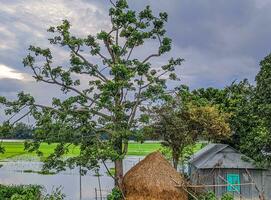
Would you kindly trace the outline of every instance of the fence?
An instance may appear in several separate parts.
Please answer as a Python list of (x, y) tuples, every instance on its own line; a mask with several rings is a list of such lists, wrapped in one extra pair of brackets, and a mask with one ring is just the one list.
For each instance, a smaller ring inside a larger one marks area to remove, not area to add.
[(104, 190), (100, 189), (102, 190), (95, 188), (95, 200), (106, 200), (107, 199), (107, 195), (111, 192), (108, 190)]

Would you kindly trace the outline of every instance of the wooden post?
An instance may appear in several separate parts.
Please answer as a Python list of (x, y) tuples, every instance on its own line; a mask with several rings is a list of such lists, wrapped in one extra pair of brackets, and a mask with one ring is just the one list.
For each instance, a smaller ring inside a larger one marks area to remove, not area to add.
[(82, 198), (82, 185), (81, 172), (81, 166), (79, 166), (79, 188), (80, 192), (79, 195), (80, 195), (79, 199), (81, 200)]
[(97, 192), (97, 188), (95, 186), (95, 200), (98, 200)]
[(99, 187), (100, 196), (100, 200), (102, 200), (103, 199), (102, 194), (101, 186), (100, 177), (99, 170), (97, 170), (97, 174)]
[(259, 200), (265, 200), (263, 192), (260, 191), (260, 187), (259, 189), (256, 183), (248, 170), (247, 168), (246, 171), (248, 175), (251, 180), (255, 185), (255, 189), (258, 191), (259, 195)]

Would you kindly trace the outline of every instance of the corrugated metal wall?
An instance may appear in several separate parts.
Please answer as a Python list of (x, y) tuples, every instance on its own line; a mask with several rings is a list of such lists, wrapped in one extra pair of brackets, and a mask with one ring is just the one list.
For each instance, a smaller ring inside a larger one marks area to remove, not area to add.
[[(250, 177), (245, 169), (202, 169), (197, 171), (195, 167), (191, 167), (190, 176), (193, 184), (216, 185), (227, 184), (226, 180), (227, 178), (227, 174), (239, 174), (241, 184), (255, 182), (259, 190), (264, 192), (265, 200), (271, 200), (271, 172), (263, 170), (248, 170), (252, 178), (253, 178), (253, 182)], [(234, 192), (235, 199), (252, 200), (259, 200), (259, 193), (254, 185), (241, 185), (240, 194), (238, 192)], [(210, 187), (205, 189), (213, 191), (218, 196), (216, 197), (220, 197), (227, 192), (227, 186), (221, 187)]]

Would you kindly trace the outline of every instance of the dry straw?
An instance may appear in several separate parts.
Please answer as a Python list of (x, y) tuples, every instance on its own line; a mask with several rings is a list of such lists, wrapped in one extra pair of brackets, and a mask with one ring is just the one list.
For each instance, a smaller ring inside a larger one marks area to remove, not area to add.
[(143, 160), (136, 165), (130, 170), (126, 174), (124, 178), (123, 185), (125, 196), (127, 200), (188, 200), (188, 196), (185, 188), (180, 188), (176, 187), (176, 181), (180, 185), (185, 185), (183, 177), (179, 174), (163, 156), (160, 152), (155, 152), (150, 154)]

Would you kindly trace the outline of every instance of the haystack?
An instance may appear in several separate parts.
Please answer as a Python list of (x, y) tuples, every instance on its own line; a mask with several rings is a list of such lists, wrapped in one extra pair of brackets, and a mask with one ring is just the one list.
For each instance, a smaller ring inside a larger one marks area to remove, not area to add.
[(124, 193), (127, 200), (187, 200), (188, 196), (184, 189), (174, 187), (178, 184), (179, 185), (184, 183), (184, 179), (170, 164), (163, 156), (160, 152), (155, 152), (150, 154), (143, 160), (136, 165), (128, 171), (124, 177), (123, 184)]

